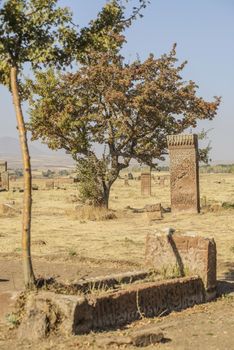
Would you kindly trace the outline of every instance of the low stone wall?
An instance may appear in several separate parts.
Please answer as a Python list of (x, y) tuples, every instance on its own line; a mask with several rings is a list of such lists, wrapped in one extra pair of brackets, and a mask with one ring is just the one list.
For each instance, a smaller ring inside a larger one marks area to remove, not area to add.
[(138, 319), (142, 317), (151, 317), (163, 315), (170, 313), (172, 311), (178, 311), (192, 306), (204, 302), (204, 290), (202, 280), (199, 278), (192, 278), (178, 279), (160, 282), (132, 286), (126, 290), (119, 291), (102, 297), (97, 298), (93, 305), (92, 316), (92, 329), (97, 330), (119, 327)]
[(216, 245), (214, 240), (212, 239), (196, 236), (166, 233), (162, 232), (158, 232), (155, 234), (148, 234), (146, 240), (146, 265), (160, 272), (171, 274), (176, 273), (182, 276), (189, 275), (198, 275), (202, 278), (206, 292), (212, 296), (216, 288)]
[(205, 302), (203, 281), (198, 277), (191, 278), (182, 278), (159, 282), (152, 282), (132, 285), (124, 289), (113, 292), (105, 293), (104, 295), (83, 297), (57, 294), (50, 292), (42, 292), (29, 295), (25, 307), (25, 313), (19, 329), (19, 333), (20, 338), (28, 338), (32, 339), (41, 338), (49, 334), (49, 332), (55, 330), (63, 334), (81, 334), (86, 333), (92, 330), (103, 330), (122, 326), (141, 318), (142, 316), (151, 317), (164, 315), (177, 309), (177, 311)]

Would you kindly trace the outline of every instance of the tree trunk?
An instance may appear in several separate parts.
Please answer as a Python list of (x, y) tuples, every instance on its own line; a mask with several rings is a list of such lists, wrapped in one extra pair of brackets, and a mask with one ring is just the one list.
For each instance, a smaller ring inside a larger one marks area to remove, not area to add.
[(31, 238), (31, 218), (32, 196), (32, 183), (31, 166), (25, 125), (21, 106), (21, 102), (19, 94), (18, 83), (17, 79), (18, 77), (18, 72), (17, 67), (13, 66), (11, 69), (11, 87), (18, 128), (22, 156), (24, 179), (24, 195), (23, 206), (22, 229), (22, 251), (23, 269), (25, 288), (32, 288), (35, 284), (35, 279), (32, 266), (31, 255), (31, 246), (30, 242)]
[(103, 205), (107, 210), (109, 207), (109, 198), (111, 185), (106, 185), (104, 182), (103, 184)]

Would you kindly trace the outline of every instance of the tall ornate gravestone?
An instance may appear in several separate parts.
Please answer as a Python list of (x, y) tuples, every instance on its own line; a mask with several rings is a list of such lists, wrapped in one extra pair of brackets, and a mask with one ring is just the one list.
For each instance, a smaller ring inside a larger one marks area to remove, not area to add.
[(171, 135), (167, 137), (170, 159), (170, 168), (171, 200), (171, 206), (172, 212), (191, 212), (198, 213), (200, 210), (199, 179), (198, 156), (198, 142), (197, 135), (193, 134), (189, 134), (185, 135)]
[(145, 173), (147, 172), (141, 174), (141, 195), (150, 196), (151, 196), (151, 174), (150, 172)]

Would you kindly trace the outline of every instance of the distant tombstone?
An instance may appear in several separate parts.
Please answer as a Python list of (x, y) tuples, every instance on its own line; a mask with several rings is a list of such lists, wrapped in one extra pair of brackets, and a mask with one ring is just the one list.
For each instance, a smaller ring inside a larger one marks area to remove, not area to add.
[(133, 173), (128, 173), (128, 180), (133, 180), (134, 178), (132, 174)]
[(151, 173), (142, 173), (141, 176), (141, 195), (146, 196), (151, 196)]
[(128, 175), (125, 175), (124, 182), (124, 186), (129, 186), (128, 177)]
[(160, 177), (160, 186), (165, 186), (165, 177)]
[(9, 174), (6, 170), (5, 172), (2, 172), (0, 176), (1, 176), (1, 185), (2, 189), (6, 189), (4, 190), (9, 191)]
[(54, 189), (54, 184), (55, 186), (54, 181), (55, 180), (47, 180), (46, 183), (46, 189)]
[(197, 135), (193, 134), (186, 135), (172, 135), (167, 137), (170, 159), (170, 173), (171, 195), (171, 206), (172, 212), (193, 212), (198, 213), (200, 210), (199, 183), (198, 154), (198, 144)]
[(156, 203), (158, 204), (145, 205), (144, 209), (146, 213), (146, 217), (147, 217), (149, 221), (161, 220), (163, 218), (162, 214), (162, 210), (161, 203)]
[(124, 180), (124, 184), (125, 186), (129, 186), (128, 178), (125, 178)]

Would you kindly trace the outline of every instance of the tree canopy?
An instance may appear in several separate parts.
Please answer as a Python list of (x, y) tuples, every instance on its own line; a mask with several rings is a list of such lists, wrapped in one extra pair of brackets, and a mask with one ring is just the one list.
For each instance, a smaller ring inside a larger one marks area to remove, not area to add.
[[(36, 82), (31, 85), (32, 92), (31, 105), (31, 130), (34, 139), (42, 139), (50, 148), (55, 149), (64, 148), (76, 161), (92, 159), (96, 166), (98, 176), (104, 187), (109, 188), (117, 178), (120, 170), (127, 167), (132, 159), (152, 167), (156, 166), (158, 160), (163, 160), (167, 150), (166, 135), (171, 134), (178, 134), (190, 127), (195, 128), (199, 119), (213, 119), (221, 99), (215, 97), (213, 102), (208, 102), (197, 95), (198, 86), (192, 81), (183, 81), (181, 74), (186, 63), (178, 64), (175, 45), (169, 53), (156, 58), (151, 54), (144, 62), (136, 61), (128, 64), (120, 54), (112, 51), (101, 53), (94, 51), (88, 54), (77, 72), (66, 74), (56, 74), (52, 69), (45, 74), (38, 73)], [(101, 145), (102, 151), (101, 157), (96, 150), (96, 144)]]

